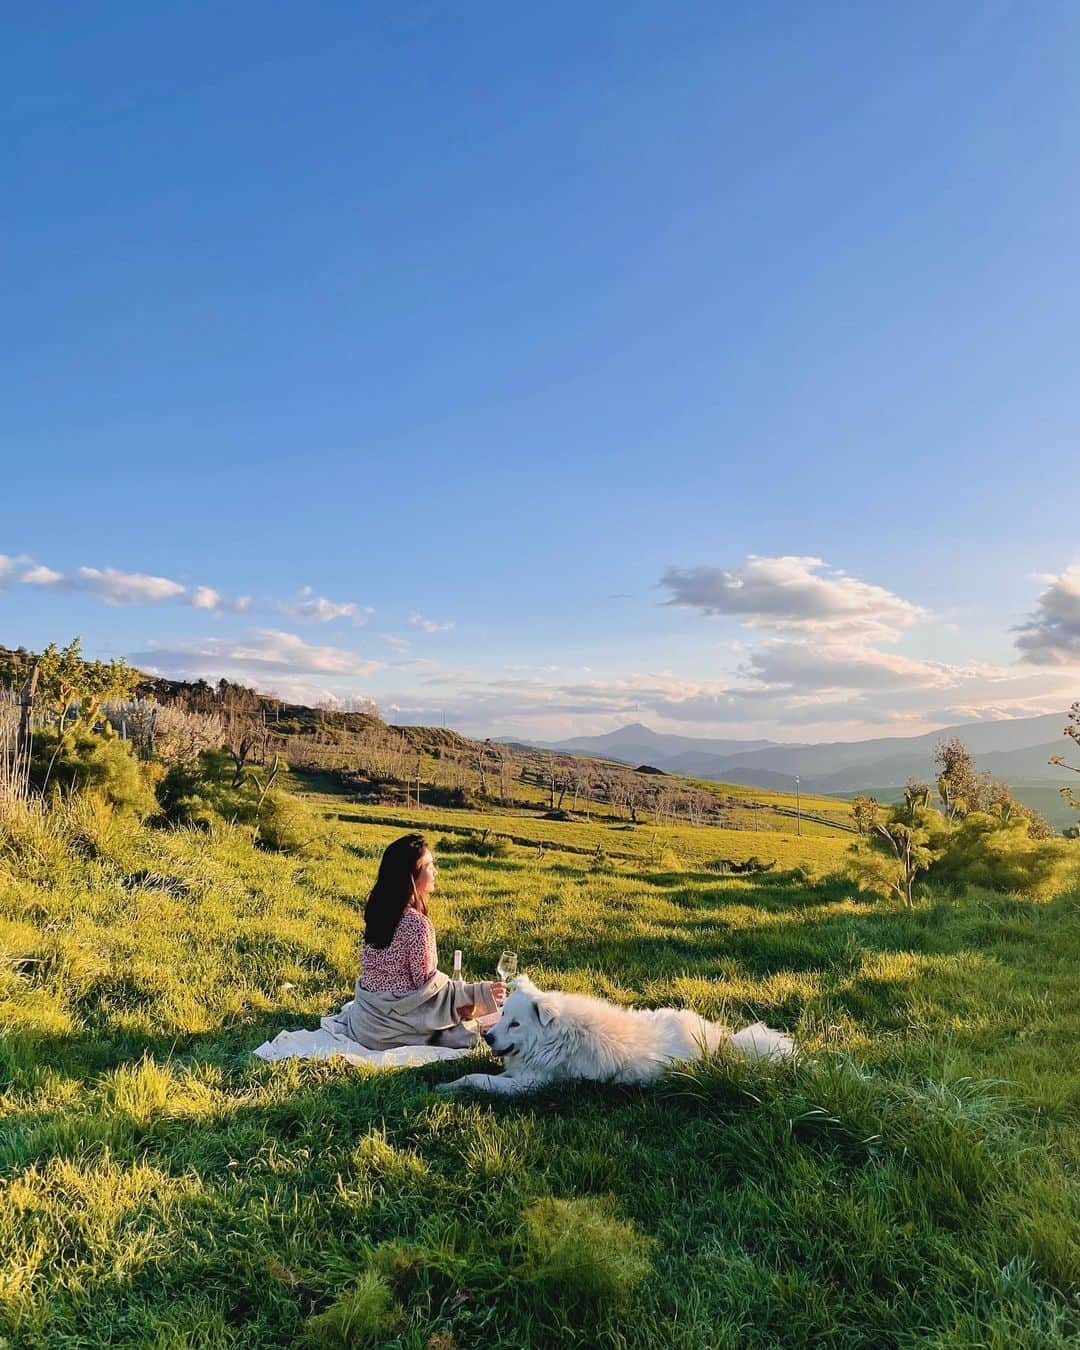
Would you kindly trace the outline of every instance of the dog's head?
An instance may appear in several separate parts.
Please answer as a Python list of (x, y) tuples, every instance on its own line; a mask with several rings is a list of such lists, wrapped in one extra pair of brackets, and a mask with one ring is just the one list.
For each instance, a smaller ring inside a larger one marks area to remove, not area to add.
[(551, 1025), (558, 1015), (554, 1002), (549, 996), (538, 990), (527, 976), (519, 976), (515, 981), (513, 990), (504, 1002), (500, 1019), (483, 1037), (494, 1054), (506, 1060), (518, 1056), (527, 1062), (550, 1034)]

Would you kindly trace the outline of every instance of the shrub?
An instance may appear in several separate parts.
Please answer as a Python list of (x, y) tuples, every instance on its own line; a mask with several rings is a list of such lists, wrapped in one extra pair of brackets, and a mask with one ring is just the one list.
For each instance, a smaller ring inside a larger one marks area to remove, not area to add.
[(437, 846), (439, 854), (447, 855), (464, 855), (488, 858), (502, 858), (507, 856), (508, 850), (506, 841), (472, 835), (441, 838)]
[(1080, 863), (1076, 850), (1064, 841), (1031, 837), (1028, 819), (1020, 815), (1005, 822), (992, 814), (978, 812), (967, 815), (944, 840), (939, 855), (928, 868), (927, 879), (958, 889), (970, 885), (1040, 897), (1049, 896), (1064, 888)]
[(250, 824), (254, 802), (242, 789), (232, 788), (232, 765), (223, 750), (203, 751), (194, 763), (178, 763), (167, 772), (158, 787), (157, 798), (166, 819), (171, 823), (206, 827), (233, 821)]
[(131, 812), (140, 817), (153, 813), (156, 803), (147, 775), (127, 744), (110, 735), (100, 735), (75, 724), (61, 734), (57, 729), (42, 730), (35, 735), (30, 770), (31, 785), (39, 791), (68, 794), (93, 791), (112, 807), (121, 812)]
[(311, 848), (321, 841), (322, 830), (320, 820), (306, 804), (282, 791), (274, 790), (267, 793), (257, 811), (256, 839), (261, 846), (278, 852), (292, 853)]
[(205, 751), (195, 764), (176, 764), (163, 778), (158, 790), (158, 801), (167, 822), (210, 829), (223, 824), (244, 824), (253, 830), (255, 841), (265, 848), (288, 853), (311, 847), (322, 840), (323, 832), (320, 819), (305, 803), (279, 789), (270, 787), (249, 770), (237, 786), (233, 762), (225, 751)]
[(460, 809), (474, 808), (478, 805), (478, 801), (468, 788), (460, 786), (451, 787), (438, 785), (423, 788), (423, 797), (425, 804)]

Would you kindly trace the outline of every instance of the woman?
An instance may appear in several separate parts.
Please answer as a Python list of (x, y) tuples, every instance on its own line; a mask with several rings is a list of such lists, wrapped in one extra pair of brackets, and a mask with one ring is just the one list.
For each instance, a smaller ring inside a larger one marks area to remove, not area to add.
[(437, 969), (437, 948), (434, 928), (427, 912), (427, 901), (435, 887), (436, 867), (424, 836), (412, 833), (395, 840), (383, 853), (377, 878), (366, 905), (362, 967), (353, 1002), (347, 1006), (347, 1035), (373, 1050), (427, 1043), (460, 1047), (472, 1046), (476, 1033), (461, 1024), (469, 1017), (495, 1012), (506, 996), (504, 982), (455, 983)]

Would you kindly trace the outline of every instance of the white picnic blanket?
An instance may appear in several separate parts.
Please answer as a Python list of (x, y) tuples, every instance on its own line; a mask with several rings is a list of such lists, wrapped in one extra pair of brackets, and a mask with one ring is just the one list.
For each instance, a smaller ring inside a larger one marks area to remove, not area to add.
[[(301, 1029), (284, 1031), (252, 1051), (254, 1055), (266, 1061), (279, 1061), (292, 1058), (327, 1058), (338, 1054), (351, 1064), (368, 1064), (378, 1067), (406, 1067), (437, 1061), (453, 1059), (476, 1052), (474, 1047), (456, 1048), (428, 1045), (411, 1045), (382, 1050), (370, 1050), (339, 1031), (342, 1017), (350, 1006), (346, 1002), (341, 1013), (322, 1018), (319, 1028), (313, 1030)], [(482, 1028), (499, 1019), (496, 1014), (479, 1020)]]

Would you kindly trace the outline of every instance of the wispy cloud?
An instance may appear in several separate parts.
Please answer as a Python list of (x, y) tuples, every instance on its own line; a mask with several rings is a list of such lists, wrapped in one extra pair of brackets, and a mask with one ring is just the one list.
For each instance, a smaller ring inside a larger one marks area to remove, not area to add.
[(0, 586), (8, 586), (14, 582), (68, 594), (87, 594), (114, 606), (153, 605), (174, 600), (208, 612), (246, 612), (252, 605), (248, 595), (229, 600), (213, 587), (202, 585), (191, 588), (174, 579), (136, 571), (125, 571), (111, 567), (80, 566), (68, 574), (23, 555), (15, 559), (0, 554)]
[(932, 689), (953, 688), (974, 675), (990, 678), (1004, 678), (1008, 672), (992, 667), (966, 667), (908, 657), (860, 643), (835, 642), (819, 643), (772, 641), (763, 644), (751, 652), (743, 668), (747, 675), (762, 684), (794, 691)]
[(334, 646), (309, 644), (295, 634), (273, 629), (253, 629), (239, 639), (210, 637), (172, 642), (148, 642), (146, 650), (132, 654), (132, 660), (153, 664), (160, 672), (184, 677), (218, 675), (258, 680), (268, 676), (320, 675), (355, 678), (366, 677), (383, 668), (386, 664)]
[(315, 594), (312, 586), (305, 586), (301, 590), (297, 599), (291, 602), (277, 605), (279, 612), (300, 621), (324, 623), (341, 618), (353, 618), (355, 623), (362, 624), (366, 622), (369, 614), (375, 611), (370, 607), (360, 608), (356, 602), (336, 602)]
[(409, 618), (409, 622), (412, 626), (420, 628), (423, 632), (432, 633), (453, 629), (455, 625), (454, 620), (439, 622), (413, 611)]
[(54, 586), (62, 590), (92, 594), (112, 605), (154, 604), (177, 598), (185, 593), (186, 588), (183, 584), (169, 578), (137, 572), (126, 572), (111, 568), (80, 567), (72, 574), (62, 574), (42, 566), (36, 566), (22, 579), (31, 584)]

